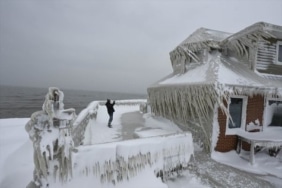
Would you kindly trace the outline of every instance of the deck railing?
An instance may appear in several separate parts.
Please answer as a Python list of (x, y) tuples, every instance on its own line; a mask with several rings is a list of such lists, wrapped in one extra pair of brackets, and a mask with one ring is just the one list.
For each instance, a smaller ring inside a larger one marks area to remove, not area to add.
[[(86, 128), (91, 118), (92, 119), (96, 119), (99, 107), (105, 105), (105, 101), (92, 101), (85, 109), (81, 111), (75, 120), (72, 127), (72, 135), (75, 147), (81, 145), (85, 134)], [(142, 100), (140, 99), (138, 100), (117, 100), (115, 104), (116, 105), (118, 106), (123, 105), (139, 105), (140, 111), (144, 113), (147, 109), (147, 104), (146, 100)]]
[(188, 167), (190, 158), (193, 154), (193, 147), (192, 134), (188, 131), (183, 133), (171, 134), (167, 135), (116, 142), (86, 146), (80, 146), (76, 149), (79, 151), (73, 154), (73, 179), (82, 177), (91, 179), (91, 181), (96, 181), (99, 183), (111, 183), (115, 184), (120, 182), (127, 181), (148, 169), (155, 174), (155, 178), (159, 177), (165, 182), (171, 175), (179, 175), (182, 171)]

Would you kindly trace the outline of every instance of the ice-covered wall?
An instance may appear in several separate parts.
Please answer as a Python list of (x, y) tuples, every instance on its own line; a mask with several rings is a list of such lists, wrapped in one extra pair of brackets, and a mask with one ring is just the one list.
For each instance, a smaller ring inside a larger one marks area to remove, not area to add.
[(92, 101), (85, 109), (81, 111), (75, 120), (73, 124), (72, 130), (72, 134), (74, 142), (74, 145), (77, 146), (81, 145), (84, 138), (86, 127), (87, 127), (90, 120), (91, 119), (96, 119), (99, 106), (99, 101)]
[[(164, 85), (148, 88), (149, 101), (153, 114), (164, 117), (173, 121), (185, 130), (192, 131), (194, 140), (197, 141), (202, 141), (204, 147), (207, 152), (211, 152), (212, 140), (213, 140), (212, 136), (219, 136), (217, 135), (212, 135), (215, 109), (215, 105), (219, 107), (227, 117), (231, 117), (227, 108), (226, 103), (227, 99), (231, 96), (241, 95), (248, 96), (252, 96), (258, 94), (265, 96), (272, 94), (277, 97), (281, 94), (281, 88), (276, 89), (274, 88), (267, 88), (265, 89), (245, 87), (228, 87), (221, 84), (204, 84), (200, 85), (194, 84), (178, 84), (174, 85)], [(270, 121), (267, 118), (266, 121)]]
[(179, 125), (183, 125), (183, 128), (193, 132), (193, 138), (196, 139), (201, 140), (206, 151), (210, 152), (212, 130), (213, 114), (214, 107), (217, 103), (223, 110), (227, 110), (226, 109), (222, 102), (223, 100), (220, 96), (214, 85), (210, 85), (195, 85), (193, 86), (177, 85), (166, 87), (160, 87), (152, 88), (154, 87), (148, 89), (149, 98), (152, 111), (155, 115), (164, 117), (171, 120), (175, 122)]
[(155, 137), (126, 141), (88, 146), (82, 146), (78, 147), (78, 152), (73, 155), (73, 178), (88, 177), (86, 178), (95, 179), (92, 181), (100, 181), (100, 183), (105, 183), (116, 184), (120, 182), (127, 181), (133, 178), (146, 170), (155, 173), (155, 178), (160, 177), (164, 181), (174, 173), (179, 173), (187, 167), (191, 157), (193, 154), (193, 142), (191, 133), (184, 133), (180, 134), (177, 134), (159, 137)]

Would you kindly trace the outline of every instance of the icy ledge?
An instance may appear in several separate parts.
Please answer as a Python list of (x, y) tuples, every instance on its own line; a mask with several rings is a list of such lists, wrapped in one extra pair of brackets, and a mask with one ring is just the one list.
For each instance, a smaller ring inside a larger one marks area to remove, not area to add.
[[(64, 183), (66, 184), (70, 184), (77, 179), (85, 178), (96, 184), (105, 184), (108, 186), (114, 186), (125, 181), (129, 181), (137, 177), (138, 175), (146, 173), (151, 175), (147, 181), (166, 181), (170, 176), (180, 174), (183, 170), (187, 168), (191, 157), (193, 154), (193, 142), (191, 133), (182, 133), (178, 134), (174, 134), (158, 137), (145, 138), (141, 139), (103, 144), (99, 144), (90, 146), (79, 146), (77, 152), (73, 154), (73, 165), (72, 163), (73, 174), (72, 181)], [(50, 185), (58, 185), (58, 182), (53, 181)]]

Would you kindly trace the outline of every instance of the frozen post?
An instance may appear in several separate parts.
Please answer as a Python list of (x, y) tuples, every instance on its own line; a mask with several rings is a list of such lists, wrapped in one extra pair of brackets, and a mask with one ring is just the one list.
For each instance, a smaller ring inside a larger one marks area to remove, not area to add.
[(44, 188), (49, 187), (49, 183), (48, 179), (52, 177), (56, 179), (58, 177), (60, 181), (67, 181), (72, 175), (71, 151), (74, 146), (71, 133), (72, 131), (72, 125), (76, 115), (74, 109), (70, 109), (64, 110), (64, 106), (63, 99), (65, 94), (57, 88), (51, 87), (46, 95), (44, 103), (42, 107), (42, 111), (38, 111), (33, 113), (30, 120), (26, 125), (25, 128), (28, 133), (30, 138), (33, 143), (34, 155), (34, 163), (35, 167), (32, 181), (27, 186), (27, 188)]
[(255, 163), (255, 159), (254, 155), (255, 151), (254, 152), (255, 146), (254, 141), (251, 141), (251, 145), (250, 148), (251, 146), (250, 151), (250, 161), (251, 165), (254, 165)]

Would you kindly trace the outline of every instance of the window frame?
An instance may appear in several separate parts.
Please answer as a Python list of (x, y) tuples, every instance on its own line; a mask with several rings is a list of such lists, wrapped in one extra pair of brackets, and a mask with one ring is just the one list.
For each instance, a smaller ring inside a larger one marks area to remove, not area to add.
[(276, 48), (276, 59), (275, 64), (278, 65), (282, 65), (282, 61), (279, 61), (279, 46), (281, 45), (282, 47), (282, 41), (277, 41)]
[(227, 109), (229, 114), (229, 106), (231, 102), (231, 98), (238, 98), (243, 99), (242, 109), (241, 122), (241, 126), (237, 128), (229, 128), (229, 122), (230, 114), (227, 115), (226, 124), (226, 128), (225, 135), (235, 135), (237, 132), (237, 130), (243, 130), (245, 131), (246, 124), (246, 120), (247, 114), (246, 115), (247, 110), (248, 98), (248, 96), (239, 95), (233, 96), (231, 95), (228, 100), (228, 105)]

